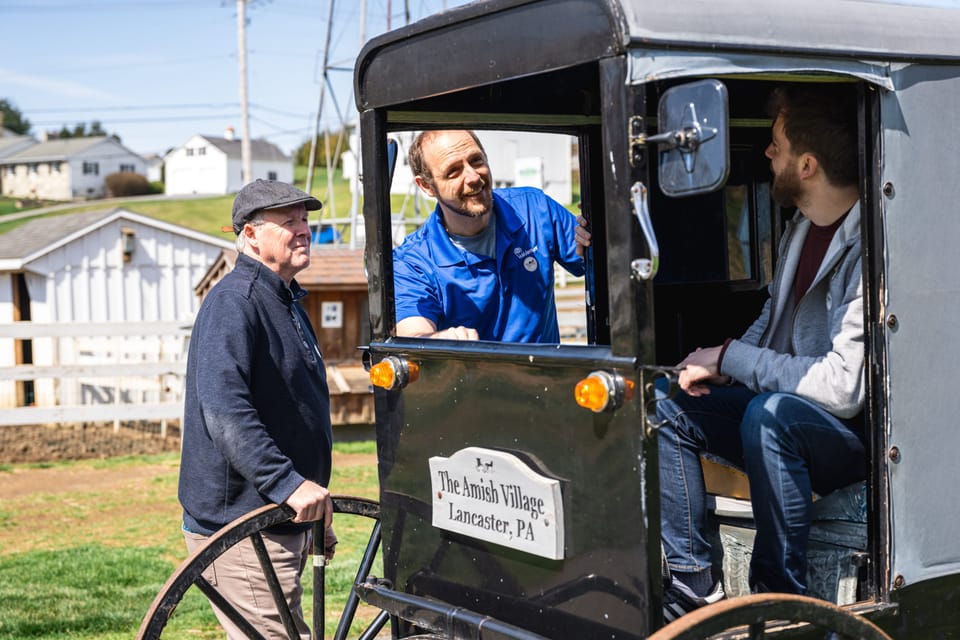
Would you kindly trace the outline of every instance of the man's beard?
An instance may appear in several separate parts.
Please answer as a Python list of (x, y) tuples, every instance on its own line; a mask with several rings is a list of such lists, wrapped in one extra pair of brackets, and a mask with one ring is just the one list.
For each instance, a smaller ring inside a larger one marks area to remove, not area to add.
[(782, 206), (787, 207), (796, 207), (802, 193), (802, 187), (797, 173), (795, 169), (786, 169), (779, 175), (774, 176), (771, 192), (773, 199)]
[[(485, 184), (478, 193), (468, 197), (471, 199), (463, 198), (461, 207), (449, 207), (452, 212), (462, 217), (469, 218), (480, 218), (492, 211), (493, 205), (491, 192)], [(480, 208), (477, 208), (477, 199), (481, 200)]]

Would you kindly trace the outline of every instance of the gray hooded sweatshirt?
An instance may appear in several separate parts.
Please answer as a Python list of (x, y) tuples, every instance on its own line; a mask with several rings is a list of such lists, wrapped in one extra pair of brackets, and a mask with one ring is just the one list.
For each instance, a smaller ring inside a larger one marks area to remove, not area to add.
[(864, 401), (864, 331), (860, 223), (860, 209), (857, 203), (834, 235), (812, 284), (796, 306), (792, 305), (793, 283), (802, 248), (811, 222), (799, 212), (789, 224), (781, 241), (778, 269), (770, 285), (770, 296), (758, 318), (740, 339), (731, 341), (723, 356), (721, 373), (732, 377), (757, 393), (772, 391), (792, 393), (811, 401), (840, 418), (851, 418), (861, 411)]

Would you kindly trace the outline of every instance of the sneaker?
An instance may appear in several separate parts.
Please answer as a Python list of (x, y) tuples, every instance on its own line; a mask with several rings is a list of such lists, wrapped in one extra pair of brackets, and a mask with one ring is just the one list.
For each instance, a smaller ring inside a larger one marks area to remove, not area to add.
[(685, 614), (705, 606), (722, 600), (725, 596), (722, 581), (718, 581), (707, 595), (701, 597), (695, 596), (685, 585), (673, 580), (670, 585), (664, 590), (664, 596), (663, 615), (665, 623), (670, 623)]

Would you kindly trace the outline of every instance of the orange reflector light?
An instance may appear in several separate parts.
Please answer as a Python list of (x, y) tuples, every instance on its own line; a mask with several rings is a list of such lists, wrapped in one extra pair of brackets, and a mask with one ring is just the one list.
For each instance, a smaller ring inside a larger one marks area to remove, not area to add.
[(627, 401), (632, 399), (635, 385), (633, 381), (624, 378), (617, 372), (600, 370), (591, 372), (586, 378), (579, 381), (575, 387), (575, 400), (579, 406), (589, 409), (595, 412), (614, 411), (618, 409)]
[(371, 383), (375, 386), (390, 390), (404, 387), (409, 383), (417, 380), (419, 376), (419, 364), (396, 356), (388, 356), (378, 363), (370, 367), (369, 376)]
[(392, 389), (396, 383), (396, 372), (393, 363), (390, 359), (385, 359), (371, 366), (369, 373), (370, 380), (372, 385), (386, 389)]
[(579, 381), (575, 387), (575, 399), (578, 405), (596, 412), (600, 412), (606, 409), (609, 403), (611, 390), (606, 382), (601, 377), (591, 373), (589, 376)]

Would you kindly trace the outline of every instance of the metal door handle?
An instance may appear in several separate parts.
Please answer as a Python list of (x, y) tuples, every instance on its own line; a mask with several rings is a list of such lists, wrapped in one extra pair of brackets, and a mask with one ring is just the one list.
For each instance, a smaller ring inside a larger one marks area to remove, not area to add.
[(650, 280), (655, 276), (659, 268), (659, 249), (650, 218), (647, 200), (647, 188), (640, 182), (636, 182), (631, 189), (631, 197), (635, 214), (648, 247), (649, 258), (636, 258), (631, 263), (631, 269), (634, 276), (643, 280)]

